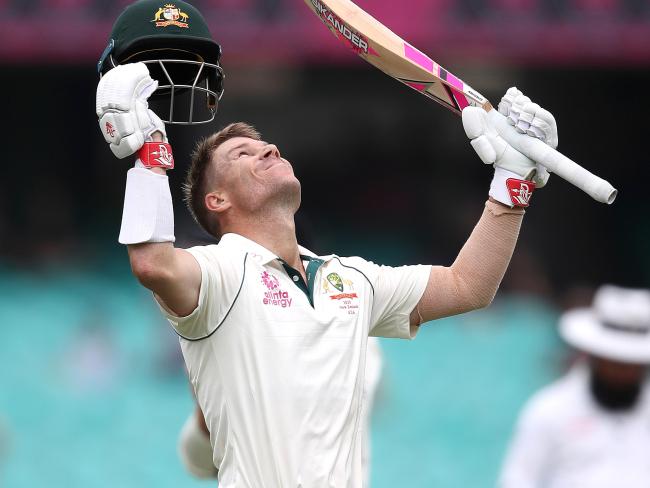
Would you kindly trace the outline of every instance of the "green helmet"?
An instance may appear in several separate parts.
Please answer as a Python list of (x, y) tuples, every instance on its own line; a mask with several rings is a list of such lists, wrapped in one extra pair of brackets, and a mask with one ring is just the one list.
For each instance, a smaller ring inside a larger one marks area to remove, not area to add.
[(170, 2), (151, 0), (139, 0), (125, 8), (117, 19), (113, 27), (108, 44), (97, 65), (100, 76), (121, 63), (145, 62), (152, 77), (160, 83), (150, 100), (156, 113), (167, 123), (176, 124), (195, 124), (209, 122), (214, 119), (219, 101), (223, 93), (224, 73), (220, 65), (221, 47), (213, 39), (204, 18), (196, 8), (181, 0)]

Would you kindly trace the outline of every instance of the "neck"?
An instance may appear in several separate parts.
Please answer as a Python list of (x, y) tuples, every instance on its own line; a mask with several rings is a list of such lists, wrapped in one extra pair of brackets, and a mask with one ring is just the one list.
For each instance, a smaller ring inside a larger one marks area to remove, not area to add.
[(286, 213), (274, 212), (273, 215), (238, 216), (232, 219), (230, 225), (223, 226), (224, 233), (231, 232), (241, 235), (268, 249), (296, 269), (302, 270), (302, 264), (299, 255), (298, 245), (295, 230), (295, 223), (293, 213)]

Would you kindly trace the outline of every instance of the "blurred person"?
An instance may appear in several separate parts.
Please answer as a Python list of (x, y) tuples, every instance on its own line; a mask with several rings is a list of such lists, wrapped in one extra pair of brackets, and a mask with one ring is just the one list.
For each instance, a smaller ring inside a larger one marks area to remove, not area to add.
[(650, 291), (621, 288), (606, 284), (597, 291), (591, 308), (573, 309), (560, 318), (560, 332), (565, 341), (584, 354), (565, 376), (534, 395), (523, 410), (502, 469), (499, 484), (500, 488), (638, 488), (650, 486), (650, 383), (648, 376), (650, 361)]
[[(233, 123), (197, 143), (184, 188), (188, 206), (197, 223), (220, 243), (183, 249), (174, 247), (173, 206), (166, 172), (175, 165), (163, 122), (148, 106), (147, 99), (160, 88), (141, 59), (152, 54), (142, 50), (155, 43), (154, 55), (178, 42), (191, 58), (196, 31), (187, 31), (202, 17), (183, 3), (155, 11), (169, 20), (152, 22), (150, 9), (155, 2), (140, 0), (117, 20), (110, 43), (100, 62), (101, 79), (97, 90), (96, 111), (104, 138), (118, 159), (137, 153), (136, 166), (128, 172), (119, 243), (127, 245), (133, 274), (150, 290), (179, 337), (189, 377), (209, 433), (213, 461), (221, 487), (363, 486), (363, 389), (368, 335), (412, 339), (423, 322), (485, 307), (491, 303), (514, 250), (524, 212), (535, 187), (545, 185), (549, 173), (508, 145), (492, 126), (484, 110), (468, 106), (463, 112), (463, 126), (481, 160), (495, 169), (483, 215), (452, 266), (380, 266), (359, 257), (319, 256), (297, 244), (294, 216), (301, 199), (300, 182), (276, 145), (264, 141), (256, 129), (245, 123)], [(509, 131), (523, 133), (557, 147), (557, 129), (553, 116), (512, 87), (502, 99), (498, 110), (512, 122)], [(141, 44), (137, 56), (126, 56), (134, 42)], [(169, 29), (155, 38), (156, 28)], [(180, 5), (187, 16), (179, 19)], [(140, 25), (147, 34), (138, 38)]]
[[(210, 434), (200, 407), (196, 407), (184, 424), (180, 432), (178, 440), (178, 453), (183, 465), (188, 472), (194, 476), (202, 479), (217, 478), (218, 470), (214, 464), (212, 456), (212, 448), (210, 442)], [(364, 439), (362, 449), (363, 488), (370, 486), (370, 456), (371, 452), (370, 433), (371, 416), (378, 387), (380, 383), (383, 362), (381, 348), (377, 338), (369, 337), (367, 345), (367, 355), (363, 397), (362, 404), (362, 417), (361, 424)]]
[(66, 349), (63, 356), (64, 376), (70, 387), (81, 394), (98, 393), (109, 391), (115, 387), (118, 381), (123, 362), (120, 351), (113, 333), (108, 314), (100, 307), (93, 307), (85, 315), (71, 343)]

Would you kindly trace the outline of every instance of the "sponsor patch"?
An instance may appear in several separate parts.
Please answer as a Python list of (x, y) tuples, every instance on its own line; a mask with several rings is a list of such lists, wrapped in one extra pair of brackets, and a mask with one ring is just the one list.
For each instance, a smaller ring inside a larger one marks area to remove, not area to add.
[(283, 308), (287, 308), (291, 306), (292, 302), (292, 299), (287, 291), (281, 290), (278, 278), (274, 276), (266, 271), (261, 273), (261, 281), (267, 289), (264, 293), (262, 299), (262, 304), (269, 306), (275, 306)]

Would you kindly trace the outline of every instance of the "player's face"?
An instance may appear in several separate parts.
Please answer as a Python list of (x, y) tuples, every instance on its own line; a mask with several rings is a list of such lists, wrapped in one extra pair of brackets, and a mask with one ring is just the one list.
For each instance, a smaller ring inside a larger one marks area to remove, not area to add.
[(295, 204), (297, 210), (300, 200), (300, 184), (294, 174), (291, 164), (282, 157), (277, 147), (267, 142), (243, 137), (236, 137), (226, 141), (217, 148), (215, 155), (219, 180), (223, 181), (224, 186), (234, 204), (244, 208), (256, 209), (262, 205), (266, 205), (272, 200)]

